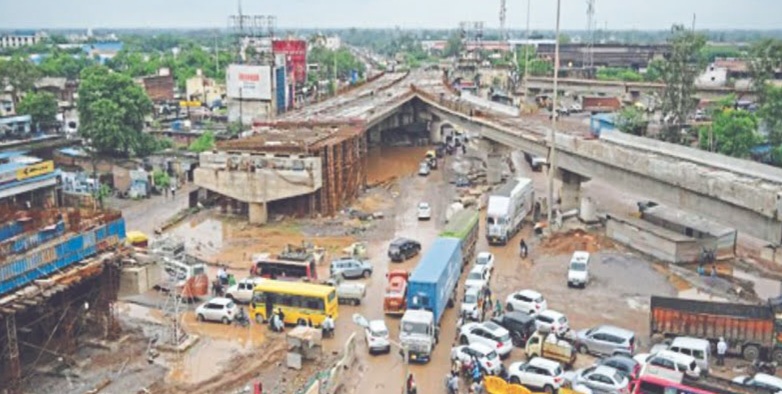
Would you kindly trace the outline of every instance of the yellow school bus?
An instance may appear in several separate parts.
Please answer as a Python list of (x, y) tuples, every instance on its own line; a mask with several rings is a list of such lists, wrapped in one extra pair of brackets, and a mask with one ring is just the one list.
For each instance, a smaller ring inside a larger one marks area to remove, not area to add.
[(250, 314), (259, 324), (267, 321), (272, 312), (282, 309), (284, 316), (284, 322), (288, 324), (295, 324), (306, 323), (311, 320), (313, 325), (320, 326), (327, 315), (331, 315), (335, 321), (338, 314), (338, 303), (335, 287), (307, 283), (273, 280), (263, 280), (254, 288), (252, 301), (250, 307)]

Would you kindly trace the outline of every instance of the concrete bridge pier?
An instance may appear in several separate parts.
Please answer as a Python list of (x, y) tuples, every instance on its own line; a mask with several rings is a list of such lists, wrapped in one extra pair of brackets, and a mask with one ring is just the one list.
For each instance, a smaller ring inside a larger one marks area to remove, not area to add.
[(254, 224), (265, 224), (268, 219), (268, 206), (266, 203), (262, 203), (250, 202), (249, 205), (248, 219), (249, 223)]
[(581, 200), (581, 183), (589, 180), (590, 179), (573, 172), (561, 169), (558, 169), (556, 176), (561, 182), (561, 186), (559, 194), (560, 200), (560, 210), (564, 212), (570, 210), (580, 208)]

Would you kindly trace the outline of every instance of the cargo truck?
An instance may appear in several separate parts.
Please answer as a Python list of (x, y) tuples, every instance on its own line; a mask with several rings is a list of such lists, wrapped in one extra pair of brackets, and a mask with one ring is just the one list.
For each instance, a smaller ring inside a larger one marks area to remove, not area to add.
[(516, 178), (510, 180), (490, 195), (488, 200), (486, 222), (486, 236), (490, 245), (505, 245), (522, 227), (523, 220), (532, 211), (534, 199), (534, 191), (531, 179), (525, 178)]
[(462, 264), (461, 244), (459, 239), (439, 237), (421, 260), (416, 268), (409, 277), (407, 291), (407, 309), (402, 317), (400, 333), (400, 341), (403, 346), (407, 346), (411, 361), (418, 361), (427, 362), (430, 358), (432, 350), (437, 341), (438, 332), (437, 328), (447, 307), (453, 307)]
[(711, 341), (716, 349), (716, 343), (722, 336), (729, 345), (729, 352), (740, 353), (746, 360), (753, 360), (757, 358), (771, 359), (782, 364), (782, 316), (776, 317), (782, 310), (782, 299), (773, 299), (762, 305), (754, 305), (690, 300), (653, 296), (651, 300), (650, 321), (650, 333), (654, 336), (674, 337), (679, 336), (700, 337)]
[(462, 269), (475, 259), (479, 228), (479, 213), (472, 209), (463, 209), (453, 214), (444, 230), (440, 235), (441, 237), (458, 239), (461, 243), (461, 250), (463, 261)]

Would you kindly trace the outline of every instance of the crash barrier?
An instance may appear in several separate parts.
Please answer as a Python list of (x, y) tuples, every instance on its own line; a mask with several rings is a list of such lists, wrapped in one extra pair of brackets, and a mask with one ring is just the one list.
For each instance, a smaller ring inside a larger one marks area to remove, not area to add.
[(335, 364), (332, 368), (319, 372), (306, 383), (304, 387), (298, 390), (296, 394), (332, 394), (340, 391), (346, 375), (350, 368), (355, 366), (354, 364), (356, 357), (356, 350), (357, 346), (356, 333), (352, 333), (343, 347), (342, 356)]

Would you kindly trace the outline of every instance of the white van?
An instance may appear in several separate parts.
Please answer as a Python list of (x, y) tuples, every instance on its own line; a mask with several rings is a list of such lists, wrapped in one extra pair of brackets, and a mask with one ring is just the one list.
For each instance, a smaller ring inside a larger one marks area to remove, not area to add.
[(711, 352), (711, 345), (709, 341), (704, 339), (691, 337), (676, 337), (668, 348), (671, 351), (693, 357), (704, 375), (709, 373), (709, 356)]
[(589, 281), (589, 274), (588, 269), (590, 258), (590, 253), (583, 251), (575, 251), (570, 261), (567, 275), (568, 283), (568, 287), (585, 287)]

